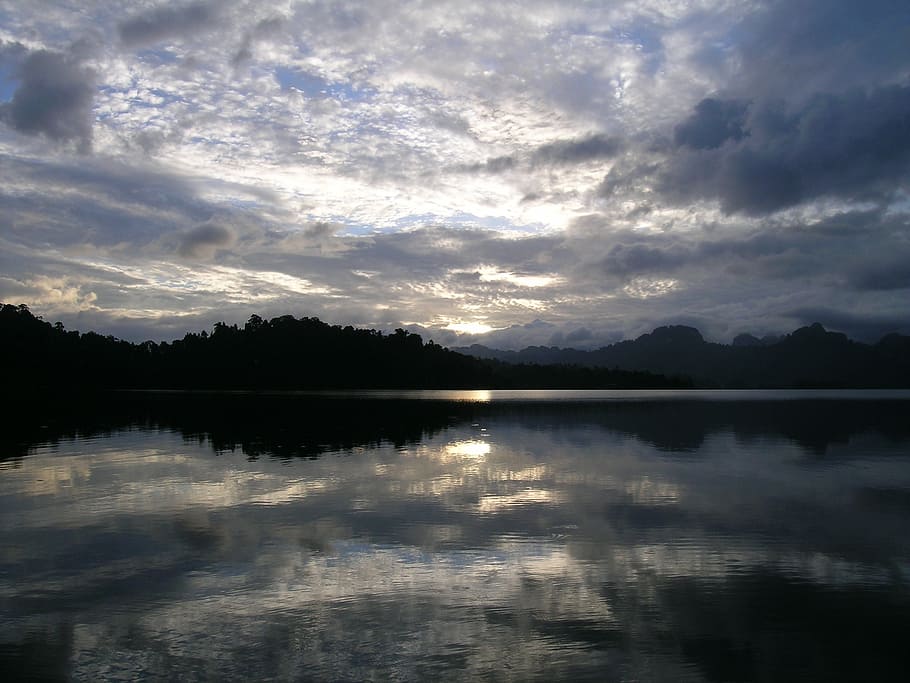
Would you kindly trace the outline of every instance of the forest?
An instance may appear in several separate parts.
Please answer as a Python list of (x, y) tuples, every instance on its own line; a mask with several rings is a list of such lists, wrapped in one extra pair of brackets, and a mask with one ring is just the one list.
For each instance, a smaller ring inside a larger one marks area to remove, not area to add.
[(684, 388), (692, 385), (686, 377), (668, 377), (645, 372), (568, 365), (543, 365), (474, 358), (445, 348), (400, 328), (389, 334), (374, 330), (328, 324), (316, 318), (285, 315), (267, 320), (253, 314), (243, 326), (216, 323), (211, 331), (192, 332), (173, 342), (130, 342), (108, 335), (67, 330), (61, 322), (52, 324), (31, 313), (26, 305), (4, 304), (0, 306), (0, 351), (5, 359), (4, 385), (18, 390), (131, 389), (282, 389), (505, 388)]

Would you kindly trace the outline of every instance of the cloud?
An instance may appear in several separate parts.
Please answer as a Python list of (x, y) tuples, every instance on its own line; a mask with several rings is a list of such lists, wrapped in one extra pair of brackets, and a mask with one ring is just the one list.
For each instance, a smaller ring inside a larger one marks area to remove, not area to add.
[(231, 59), (231, 64), (236, 68), (247, 64), (251, 62), (253, 58), (253, 50), (254, 46), (257, 41), (269, 38), (277, 34), (285, 26), (285, 19), (278, 17), (272, 17), (260, 21), (255, 24), (252, 29), (245, 33), (240, 47)]
[(893, 253), (887, 254), (876, 254), (870, 259), (854, 266), (848, 274), (848, 281), (854, 287), (861, 290), (882, 291), (888, 291), (905, 289), (910, 291), (910, 245), (896, 244)]
[(484, 173), (497, 174), (509, 171), (516, 167), (516, 157), (508, 155), (493, 157), (488, 159), (484, 162), (479, 163), (462, 165), (457, 168), (458, 171), (469, 173)]
[(15, 70), (16, 65), (20, 63), (28, 54), (28, 50), (21, 42), (6, 42), (0, 41), (0, 69), (6, 71), (11, 69)]
[(622, 143), (619, 139), (601, 134), (592, 134), (581, 138), (569, 140), (560, 140), (542, 145), (533, 152), (532, 159), (534, 163), (543, 164), (573, 164), (614, 157), (622, 150)]
[(676, 139), (680, 147), (672, 153), (666, 170), (660, 174), (660, 188), (666, 196), (681, 203), (701, 199), (716, 199), (726, 214), (764, 215), (822, 197), (862, 201), (887, 201), (910, 175), (910, 86), (893, 85), (836, 94), (817, 94), (798, 107), (789, 107), (781, 102), (752, 103), (747, 112), (740, 101), (702, 100), (694, 115), (676, 127)]
[(910, 4), (890, 0), (870, 0), (861, 4), (850, 0), (790, 0), (786, 2), (762, 3), (731, 27), (724, 36), (727, 47), (714, 53), (713, 58), (738, 65), (729, 82), (724, 84), (727, 91), (735, 91), (742, 97), (806, 99), (819, 92), (841, 91), (876, 83), (898, 82), (906, 78), (906, 27), (910, 22)]
[(602, 261), (602, 265), (607, 273), (625, 278), (632, 275), (654, 272), (665, 273), (673, 271), (685, 263), (691, 257), (684, 249), (674, 246), (667, 248), (650, 246), (645, 244), (628, 244), (620, 243), (611, 248), (606, 258)]
[(663, 277), (678, 275), (687, 279), (731, 272), (765, 283), (775, 280), (837, 280), (840, 284), (858, 290), (894, 289), (908, 286), (908, 270), (903, 264), (910, 261), (910, 256), (904, 235), (907, 228), (907, 219), (900, 215), (889, 215), (879, 211), (855, 211), (839, 213), (804, 225), (797, 220), (780, 222), (773, 226), (766, 225), (717, 228), (680, 233), (671, 231), (661, 232), (618, 231), (601, 240), (602, 255), (598, 256), (593, 247), (582, 244), (577, 248), (586, 248), (592, 261), (603, 274), (623, 280), (644, 275)]
[(164, 4), (136, 15), (118, 24), (118, 30), (121, 41), (126, 47), (140, 47), (156, 43), (168, 38), (190, 36), (212, 24), (217, 19), (219, 12), (219, 4), (212, 2), (198, 2), (179, 6)]
[[(509, 333), (514, 342), (545, 343), (587, 328), (591, 345), (647, 331), (671, 319), (711, 322), (704, 334), (729, 339), (731, 331), (786, 332), (795, 325), (786, 312), (808, 306), (895, 319), (910, 316), (905, 292), (908, 176), (906, 30), (910, 5), (884, 1), (804, 0), (706, 5), (649, 0), (639, 3), (426, 3), (362, 2), (258, 3), (247, 0), (164, 3), (151, 0), (126, 13), (111, 5), (14, 3), (4, 18), (0, 52), (0, 268), (10, 292), (39, 277), (66, 279), (58, 290), (97, 294), (73, 326), (131, 330), (130, 335), (160, 338), (223, 318), (242, 323), (251, 313), (317, 315), (333, 322), (390, 328), (422, 324), (438, 342), (451, 324), (483, 324)], [(95, 35), (113, 37), (114, 45), (84, 40)], [(524, 328), (535, 318), (554, 328)], [(70, 152), (91, 145), (92, 157)]]
[(31, 306), (37, 306), (49, 312), (76, 312), (92, 307), (97, 298), (96, 292), (86, 290), (83, 284), (70, 277), (57, 277), (42, 275), (37, 275), (20, 281), (12, 278), (0, 277), (0, 300), (27, 300)]
[(41, 135), (58, 142), (74, 141), (83, 152), (91, 148), (93, 129), (93, 101), (95, 89), (95, 74), (68, 54), (46, 50), (37, 50), (25, 54), (14, 72), (19, 82), (10, 102), (0, 105), (0, 121), (17, 131), (29, 135)]
[(183, 234), (178, 249), (178, 253), (185, 258), (202, 259), (211, 258), (218, 249), (230, 246), (235, 238), (233, 232), (222, 225), (211, 223), (205, 223), (194, 228)]
[(489, 158), (485, 162), (460, 165), (456, 170), (467, 173), (479, 173), (498, 174), (520, 169), (523, 165), (525, 171), (529, 168), (580, 164), (615, 157), (623, 150), (623, 143), (619, 138), (600, 134), (591, 134), (577, 138), (556, 140), (537, 146), (528, 154), (503, 155)]
[(330, 238), (339, 227), (338, 225), (323, 221), (318, 221), (304, 228), (304, 235), (309, 238), (316, 239), (316, 240)]
[(707, 97), (696, 106), (693, 115), (683, 122), (677, 125), (674, 131), (674, 139), (677, 145), (683, 145), (695, 149), (715, 149), (728, 140), (741, 140), (745, 134), (743, 129), (747, 107), (746, 103), (738, 101), (723, 101)]
[[(131, 254), (186, 226), (204, 222), (222, 209), (221, 204), (201, 198), (210, 185), (166, 171), (159, 166), (125, 162), (98, 156), (36, 160), (0, 154), (0, 207), (14, 225), (29, 225), (29, 230), (7, 232), (8, 236), (24, 247), (39, 250), (50, 245), (52, 249), (117, 249), (120, 256)], [(268, 219), (263, 216), (258, 219), (264, 226)]]

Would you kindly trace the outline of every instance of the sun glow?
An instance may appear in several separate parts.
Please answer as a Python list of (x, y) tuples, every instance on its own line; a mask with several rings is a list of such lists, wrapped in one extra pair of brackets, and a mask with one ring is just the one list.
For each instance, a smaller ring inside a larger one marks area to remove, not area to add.
[(503, 282), (517, 287), (530, 288), (544, 287), (559, 284), (563, 282), (562, 278), (553, 274), (522, 274), (501, 270), (491, 265), (481, 265), (474, 269), (463, 269), (451, 271), (455, 273), (473, 273), (477, 274), (481, 282)]
[(474, 322), (470, 322), (466, 323), (454, 323), (450, 324), (443, 329), (451, 330), (459, 333), (474, 334), (484, 334), (494, 330), (495, 328), (484, 323)]

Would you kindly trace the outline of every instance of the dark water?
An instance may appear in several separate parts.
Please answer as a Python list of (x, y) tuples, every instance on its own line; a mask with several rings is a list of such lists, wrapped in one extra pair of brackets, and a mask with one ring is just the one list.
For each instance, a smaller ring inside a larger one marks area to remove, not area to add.
[(824, 393), (486, 394), (372, 395), (133, 395), (25, 409), (3, 427), (0, 456), (0, 666), (3, 679), (359, 680), (494, 679), (661, 681), (906, 680), (910, 657), (910, 402), (905, 394)]

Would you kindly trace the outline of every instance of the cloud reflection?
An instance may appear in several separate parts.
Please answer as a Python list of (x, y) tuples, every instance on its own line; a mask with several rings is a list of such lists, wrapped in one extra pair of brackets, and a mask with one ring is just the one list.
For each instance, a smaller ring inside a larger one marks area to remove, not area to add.
[[(550, 410), (527, 408), (469, 416), (404, 446), (383, 441), (308, 459), (257, 459), (163, 430), (125, 431), (41, 449), (4, 471), (0, 489), (4, 525), (0, 588), (8, 618), (0, 628), (0, 643), (26, 663), (32, 638), (67, 651), (66, 674), (74, 678), (187, 675), (272, 677), (425, 679), (429, 674), (487, 677), (506, 672), (517, 679), (626, 677), (713, 680), (750, 678), (755, 666), (777, 671), (781, 623), (796, 644), (820, 643), (834, 662), (850, 663), (849, 642), (858, 642), (888, 663), (888, 628), (909, 612), (902, 574), (910, 564), (902, 533), (908, 518), (899, 494), (873, 496), (871, 491), (910, 491), (910, 476), (901, 443), (868, 432), (831, 450), (825, 461), (781, 435), (747, 439), (729, 429), (712, 432), (695, 448), (671, 451), (642, 437), (595, 422), (558, 420)], [(876, 611), (880, 622), (857, 634), (852, 600)], [(815, 611), (768, 615), (762, 606), (804, 604)], [(736, 653), (741, 642), (757, 643), (747, 658)], [(713, 656), (697, 643), (714, 642)]]

